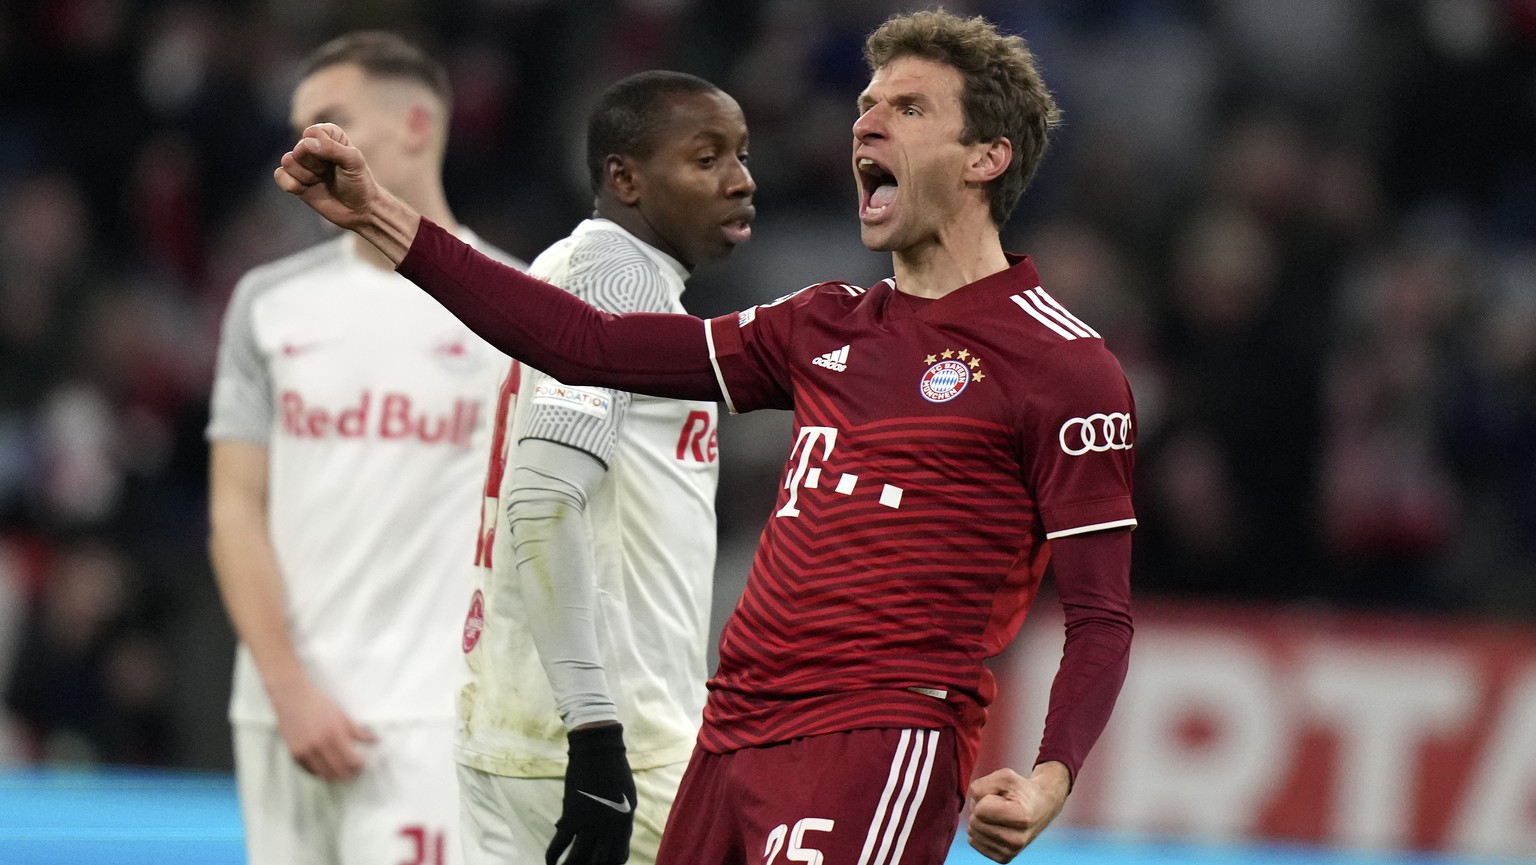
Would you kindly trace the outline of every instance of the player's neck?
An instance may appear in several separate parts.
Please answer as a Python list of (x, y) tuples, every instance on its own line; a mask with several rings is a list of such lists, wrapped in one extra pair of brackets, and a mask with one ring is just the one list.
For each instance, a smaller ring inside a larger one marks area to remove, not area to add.
[(1009, 265), (1003, 251), (997, 230), (988, 219), (984, 226), (961, 226), (960, 222), (952, 223), (928, 241), (893, 252), (893, 272), (899, 290), (910, 295), (938, 299), (964, 286), (1006, 269)]
[(691, 273), (694, 269), (694, 264), (685, 261), (661, 233), (656, 230), (638, 207), (627, 206), (606, 197), (600, 197), (593, 213), (594, 217), (608, 220), (616, 224), (644, 243), (678, 261)]

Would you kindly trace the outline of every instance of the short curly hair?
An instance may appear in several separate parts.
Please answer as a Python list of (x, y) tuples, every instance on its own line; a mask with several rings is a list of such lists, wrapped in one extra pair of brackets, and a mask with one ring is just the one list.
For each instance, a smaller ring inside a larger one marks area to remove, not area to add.
[(892, 16), (870, 34), (865, 44), (864, 55), (872, 74), (900, 57), (913, 56), (947, 64), (959, 71), (963, 79), (962, 104), (965, 120), (962, 142), (967, 144), (1007, 137), (1013, 145), (1013, 159), (1002, 175), (994, 180), (989, 188), (990, 216), (999, 228), (1005, 223), (1036, 171), (1046, 151), (1051, 131), (1060, 123), (1060, 110), (1037, 69), (1035, 58), (1022, 36), (1004, 34), (982, 17), (963, 18), (939, 9)]

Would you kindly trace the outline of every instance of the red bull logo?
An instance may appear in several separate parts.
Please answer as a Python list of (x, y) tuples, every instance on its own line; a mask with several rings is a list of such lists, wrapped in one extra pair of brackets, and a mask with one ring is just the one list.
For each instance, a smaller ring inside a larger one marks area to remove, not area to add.
[(377, 395), (370, 391), (363, 392), (355, 404), (338, 408), (315, 405), (293, 390), (282, 392), (279, 399), (281, 433), (304, 439), (326, 439), (375, 438), (380, 440), (413, 441), (425, 444), (443, 444), (463, 448), (471, 445), (474, 432), (479, 422), (480, 404), (478, 400), (456, 399), (448, 412), (431, 412), (421, 409), (408, 394), (392, 392)]

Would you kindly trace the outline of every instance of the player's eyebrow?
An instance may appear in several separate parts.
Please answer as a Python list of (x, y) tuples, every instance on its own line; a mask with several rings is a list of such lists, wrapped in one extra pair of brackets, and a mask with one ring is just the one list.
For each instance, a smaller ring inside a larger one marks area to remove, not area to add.
[[(888, 101), (898, 108), (914, 105), (925, 108), (930, 106), (932, 100), (924, 93), (916, 91), (898, 93), (885, 97), (883, 101)], [(867, 91), (859, 96), (857, 106), (860, 114), (867, 111), (875, 104), (881, 100), (876, 98)]]
[(697, 146), (703, 144), (724, 148), (730, 148), (734, 146), (745, 146), (748, 140), (747, 135), (740, 135), (717, 128), (705, 128), (697, 131), (689, 140), (690, 144)]

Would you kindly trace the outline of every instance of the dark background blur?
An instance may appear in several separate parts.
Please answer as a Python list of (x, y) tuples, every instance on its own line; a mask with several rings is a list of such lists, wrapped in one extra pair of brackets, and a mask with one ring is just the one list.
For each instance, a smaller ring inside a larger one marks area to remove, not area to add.
[[(980, 13), (1029, 39), (1066, 114), (1055, 147), (1005, 232), (1006, 247), (1034, 255), (1047, 289), (1104, 334), (1133, 382), (1139, 405), (1136, 594), (1536, 621), (1536, 0), (997, 0), (947, 3), (950, 10)], [(218, 322), (242, 271), (327, 236), (317, 217), (275, 189), (269, 175), (293, 137), (285, 121), (298, 60), (320, 42), (354, 26), (391, 26), (422, 42), (450, 66), (457, 97), (446, 183), (458, 217), (501, 248), (529, 259), (590, 211), (581, 163), (581, 122), (594, 94), (619, 76), (654, 66), (695, 72), (730, 90), (748, 114), (760, 213), (752, 244), (695, 276), (687, 301), (700, 314), (727, 312), (828, 278), (867, 283), (889, 275), (889, 259), (858, 246), (849, 155), (855, 98), (868, 78), (859, 52), (865, 33), (906, 3), (709, 0), (547, 3), (531, 0), (176, 2), (41, 0), (0, 6), (0, 686), (5, 691), (0, 762), (45, 760), (229, 767), (224, 709), (233, 644), (206, 561), (204, 425)], [(786, 414), (729, 419), (722, 434), (720, 609), (732, 605), (786, 454)]]

